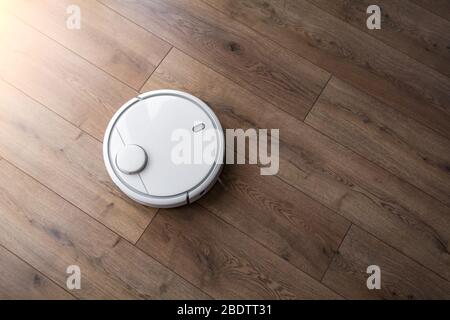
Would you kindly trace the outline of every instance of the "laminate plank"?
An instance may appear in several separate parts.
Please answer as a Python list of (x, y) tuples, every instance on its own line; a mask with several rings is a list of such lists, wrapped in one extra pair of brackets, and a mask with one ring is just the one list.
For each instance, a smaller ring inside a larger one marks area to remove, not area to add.
[(349, 226), (349, 222), (333, 212), (277, 178), (270, 176), (261, 176), (258, 167), (247, 165), (226, 166), (221, 176), (221, 183), (217, 184), (209, 194), (199, 201), (202, 206), (241, 230), (252, 238), (257, 240), (282, 258), (318, 280), (320, 280), (333, 257)]
[(450, 138), (450, 79), (435, 70), (427, 67), (376, 39), (304, 0), (276, 0), (268, 2), (263, 0), (248, 1), (244, 0), (207, 0), (209, 4), (294, 52), (361, 90), (375, 96), (390, 106), (435, 130), (445, 136)]
[(83, 59), (12, 16), (2, 11), (0, 17), (2, 24), (0, 31), (0, 70), (1, 78), (18, 88), (96, 138), (102, 140), (105, 129), (114, 112), (125, 102), (138, 93), (105, 73)]
[(41, 273), (18, 258), (4, 248), (0, 246), (0, 300), (18, 300), (22, 299), (33, 300), (69, 300), (74, 298), (69, 293), (51, 281)]
[(114, 186), (105, 169), (102, 153), (102, 144), (11, 86), (0, 80), (0, 138), (0, 155), (63, 197), (131, 242), (136, 242), (156, 212), (155, 208), (147, 208), (137, 204), (127, 198)]
[[(148, 77), (168, 52), (171, 46), (150, 33), (144, 30), (96, 1), (86, 0), (57, 0), (33, 1), (22, 0), (18, 1), (9, 1), (3, 4), (19, 18), (94, 64), (137, 90), (142, 86)], [(66, 27), (66, 21), (69, 16), (66, 11), (71, 4), (79, 7), (81, 11), (81, 30), (72, 30)]]
[(445, 18), (450, 21), (450, 2), (447, 0), (435, 0), (431, 1), (427, 0), (409, 0), (424, 8), (440, 16)]
[(127, 299), (184, 299), (207, 298), (207, 296), (159, 263), (69, 203), (2, 159), (0, 165), (0, 212), (0, 244), (23, 259), (28, 263), (43, 272), (56, 283), (65, 287), (67, 278), (66, 270), (69, 265), (79, 265), (81, 273), (81, 289), (71, 291), (76, 297), (86, 299), (110, 299), (114, 298)]
[(162, 209), (139, 241), (138, 246), (181, 275), (215, 298), (224, 299), (287, 299), (338, 298), (340, 297), (315, 280), (261, 246), (228, 224), (219, 219), (196, 203), (185, 207), (169, 210)]
[[(287, 184), (272, 176), (261, 176), (257, 166), (233, 165), (225, 168), (221, 176), (221, 183), (200, 200), (201, 205), (261, 243), (286, 260), (317, 279), (321, 279), (345, 233), (349, 226), (349, 222)], [(194, 62), (174, 48), (143, 88), (143, 91), (155, 90), (163, 88), (176, 88), (192, 92), (206, 100), (209, 104), (218, 109), (222, 125), (232, 127), (236, 124), (232, 111), (226, 112), (227, 106), (232, 105), (257, 110), (261, 101), (240, 88), (234, 83), (216, 74), (206, 67)]]
[(372, 97), (365, 94), (334, 77), (328, 84), (326, 88), (309, 114), (305, 122), (342, 144), (346, 146), (428, 193), (450, 206), (450, 141), (427, 128), (390, 108)]
[(377, 38), (392, 47), (406, 54), (424, 64), (450, 77), (450, 45), (448, 37), (450, 33), (450, 22), (425, 10), (421, 7), (407, 1), (401, 0), (381, 0), (376, 3), (381, 9), (382, 17), (381, 26), (381, 30), (369, 30), (366, 26), (366, 20), (368, 17), (366, 10), (373, 2), (367, 0), (359, 1), (337, 0), (339, 1), (319, 0), (307, 0), (317, 6), (352, 25), (361, 31), (365, 32)]
[[(450, 280), (450, 256), (449, 252), (450, 234), (450, 208), (408, 183), (327, 137), (316, 130), (249, 92), (236, 83), (230, 90), (230, 95), (225, 90), (232, 82), (183, 53), (173, 49), (166, 59), (173, 61), (172, 55), (177, 55), (178, 63), (171, 67), (163, 62), (149, 80), (153, 85), (145, 85), (146, 89), (150, 88), (167, 87), (188, 91), (209, 103), (219, 118), (225, 128), (280, 128), (280, 164), (277, 176), (289, 184), (373, 234), (395, 248)], [(220, 101), (216, 102), (212, 97), (234, 95), (240, 98), (225, 103)], [(196, 85), (197, 73), (201, 74), (203, 86)]]
[[(437, 276), (410, 259), (402, 255), (361, 229), (353, 226), (344, 240), (335, 259), (323, 279), (324, 283), (349, 299), (450, 299), (450, 283)], [(366, 272), (369, 265), (376, 265), (380, 267), (381, 273), (381, 290), (368, 290), (366, 283), (369, 276)]]
[(299, 57), (269, 40), (262, 37), (250, 29), (236, 22), (197, 0), (191, 1), (169, 0), (141, 1), (128, 2), (111, 0), (101, 0), (107, 5), (168, 42), (230, 78), (249, 90), (277, 104), (281, 109), (285, 110), (302, 121), (328, 79), (329, 74), (304, 59)]

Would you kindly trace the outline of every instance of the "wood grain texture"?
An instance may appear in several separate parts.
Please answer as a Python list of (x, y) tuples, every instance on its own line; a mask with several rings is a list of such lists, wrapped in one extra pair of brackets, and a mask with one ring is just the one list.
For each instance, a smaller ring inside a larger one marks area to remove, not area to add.
[(406, 54), (420, 62), (450, 77), (450, 43), (449, 39), (450, 29), (450, 22), (425, 10), (421, 7), (407, 1), (401, 0), (380, 0), (375, 3), (381, 8), (382, 13), (381, 30), (369, 30), (366, 26), (366, 21), (369, 15), (365, 12), (369, 5), (374, 4), (373, 1), (365, 0), (361, 1), (341, 0), (334, 1), (324, 0), (307, 0), (317, 6), (350, 24), (360, 30), (367, 33), (394, 48)]
[(101, 141), (107, 124), (114, 113), (122, 104), (137, 94), (136, 92), (86, 61), (10, 15), (0, 12), (0, 19), (2, 23), (0, 30), (0, 73), (2, 79), (24, 91), (38, 101)]
[(333, 139), (346, 146), (423, 190), (446, 204), (450, 206), (450, 141), (418, 123), (399, 113), (373, 98), (337, 79), (333, 78), (328, 85), (307, 117), (306, 122)]
[(124, 196), (113, 184), (106, 171), (102, 155), (102, 144), (97, 141), (41, 105), (32, 100), (11, 86), (0, 81), (0, 138), (0, 154), (30, 175), (86, 212), (116, 232), (132, 242), (136, 242), (154, 215), (157, 210), (138, 205)]
[(101, 0), (105, 4), (124, 15), (163, 39), (230, 78), (249, 90), (275, 103), (278, 107), (303, 120), (318, 95), (328, 79), (329, 74), (305, 60), (293, 54), (244, 26), (235, 22), (198, 0), (190, 1), (171, 0), (137, 1), (128, 2), (111, 0)]
[(32, 266), (43, 271), (45, 275), (61, 286), (65, 287), (67, 278), (66, 270), (69, 265), (79, 265), (81, 273), (81, 290), (73, 290), (73, 294), (82, 299), (109, 299), (113, 298), (130, 299), (150, 299), (167, 298), (179, 299), (208, 298), (203, 293), (120, 237), (5, 161), (0, 159), (0, 212), (0, 244), (15, 253)]
[(408, 0), (440, 16), (445, 18), (450, 21), (450, 2), (447, 0), (435, 0), (431, 1), (427, 0)]
[[(275, 177), (269, 176), (261, 176), (258, 166), (231, 165), (225, 168), (221, 176), (222, 184), (218, 184), (206, 197), (200, 200), (201, 205), (263, 244), (288, 261), (314, 277), (320, 279), (331, 260), (349, 225), (347, 221)], [(171, 88), (185, 90), (195, 94), (208, 102), (218, 114), (224, 128), (232, 128), (241, 126), (240, 120), (236, 119), (233, 108), (258, 110), (262, 101), (242, 88), (188, 57), (174, 48), (144, 87), (143, 91)]]
[(246, 0), (205, 0), (211, 5), (287, 48), (361, 90), (375, 96), (387, 104), (444, 135), (450, 138), (450, 79), (436, 71), (423, 65), (367, 34), (353, 27), (304, 0), (277, 0), (268, 2), (263, 0), (250, 1)]
[[(437, 276), (410, 259), (402, 255), (358, 227), (352, 226), (341, 246), (338, 254), (324, 277), (323, 282), (349, 299), (450, 299), (450, 283)], [(378, 265), (381, 270), (381, 290), (367, 290), (366, 281), (369, 276), (366, 272), (369, 265)]]
[(224, 299), (287, 299), (338, 298), (340, 297), (312, 278), (308, 276), (277, 256), (262, 247), (245, 235), (216, 217), (198, 205), (194, 204), (184, 207), (170, 210), (162, 209), (138, 243), (138, 246), (203, 290), (215, 298)]
[(6, 249), (0, 246), (0, 300), (15, 300), (19, 299), (38, 300), (69, 300), (74, 298), (74, 297), (46, 277), (41, 273), (21, 260)]
[[(178, 71), (171, 73), (164, 63), (155, 72), (150, 79), (150, 84), (155, 79), (155, 85), (147, 85), (143, 88), (158, 88), (158, 81), (175, 88), (190, 92), (209, 103), (217, 115), (225, 128), (280, 128), (280, 166), (277, 176), (284, 181), (380, 238), (387, 243), (439, 273), (445, 278), (450, 279), (450, 256), (449, 252), (450, 236), (450, 209), (440, 202), (345, 147), (339, 144), (307, 125), (236, 85), (230, 91), (238, 98), (228, 103), (214, 103), (212, 92), (220, 92), (222, 96), (228, 96), (223, 89), (228, 87), (226, 79), (193, 59), (174, 49), (166, 59), (177, 59), (178, 63), (169, 69)], [(196, 85), (195, 73), (201, 73), (204, 87)], [(172, 54), (180, 57), (172, 58)], [(240, 104), (249, 101), (255, 102)]]
[[(56, 0), (34, 1), (21, 0), (19, 1), (8, 1), (3, 4), (19, 18), (94, 64), (137, 90), (141, 87), (151, 73), (164, 57), (171, 46), (102, 5), (96, 1), (86, 0)], [(66, 11), (70, 5), (77, 5), (81, 11), (81, 30), (74, 30), (67, 28), (66, 21), (70, 15)]]
[(240, 166), (227, 166), (221, 176), (221, 182), (204, 198), (199, 201), (201, 205), (221, 218), (232, 224), (251, 237), (257, 240), (282, 258), (315, 278), (320, 280), (333, 257), (343, 237), (349, 226), (349, 222), (277, 178), (261, 176), (258, 167), (249, 165), (244, 168)]
[[(79, 264), (82, 272), (82, 290), (74, 292), (75, 298), (96, 299), (243, 298), (247, 299), (340, 298), (426, 299), (450, 298), (450, 222), (449, 193), (450, 82), (445, 47), (448, 24), (445, 20), (447, 2), (383, 0), (385, 30), (368, 31), (358, 25), (365, 20), (357, 13), (366, 0), (357, 3), (338, 0), (325, 9), (321, 0), (235, 0), (146, 0), (54, 1), (33, 2), (0, 0), (0, 199), (0, 298), (73, 298), (65, 289), (67, 265)], [(115, 187), (104, 169), (101, 141), (107, 124), (114, 112), (138, 91), (143, 91), (166, 88), (188, 91), (207, 102), (217, 114), (224, 128), (280, 129), (280, 166), (276, 176), (261, 176), (257, 165), (226, 165), (219, 183), (197, 203), (180, 209), (156, 211), (133, 203)], [(378, 264), (382, 267), (382, 291), (366, 290), (367, 265)], [(82, 30), (66, 30), (67, 4), (81, 6)], [(141, 84), (161, 62), (142, 89)], [(352, 16), (344, 16), (343, 6), (349, 9)]]

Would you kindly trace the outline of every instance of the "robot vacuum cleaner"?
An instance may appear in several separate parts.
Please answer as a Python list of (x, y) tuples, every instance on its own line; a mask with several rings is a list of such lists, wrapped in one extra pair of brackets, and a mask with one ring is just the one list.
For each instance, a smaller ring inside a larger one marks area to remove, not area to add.
[(103, 154), (106, 167), (111, 179), (128, 197), (142, 204), (154, 207), (167, 208), (180, 206), (194, 202), (206, 193), (216, 182), (223, 167), (225, 151), (224, 134), (219, 120), (207, 104), (194, 96), (184, 92), (172, 90), (157, 90), (141, 94), (124, 104), (111, 119), (105, 134), (103, 146)]

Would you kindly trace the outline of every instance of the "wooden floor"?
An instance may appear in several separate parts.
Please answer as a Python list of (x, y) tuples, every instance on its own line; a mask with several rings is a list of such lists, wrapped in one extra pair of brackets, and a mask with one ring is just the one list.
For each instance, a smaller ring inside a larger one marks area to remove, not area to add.
[[(223, 298), (286, 299), (450, 299), (450, 2), (446, 0), (376, 0), (382, 11), (382, 30), (366, 29), (366, 8), (374, 1), (322, 0), (78, 0), (0, 1), (0, 298), (83, 299), (117, 298), (128, 299), (219, 299)], [(201, 98), (216, 112), (224, 128), (280, 128), (280, 169), (276, 176), (262, 176), (257, 165), (226, 165), (220, 182), (198, 203), (176, 209), (157, 210), (134, 204), (115, 187), (106, 172), (102, 157), (102, 138), (109, 119), (122, 104), (140, 92), (164, 88), (185, 90)], [(66, 289), (66, 267), (79, 264), (82, 275), (80, 291)], [(81, 31), (66, 28), (67, 7), (73, 3), (81, 7)], [(381, 269), (381, 290), (367, 290), (367, 266), (378, 265)]]

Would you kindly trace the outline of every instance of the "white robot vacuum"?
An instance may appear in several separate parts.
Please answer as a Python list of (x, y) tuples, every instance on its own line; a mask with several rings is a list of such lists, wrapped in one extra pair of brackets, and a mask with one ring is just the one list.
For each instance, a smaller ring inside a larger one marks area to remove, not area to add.
[(113, 117), (106, 130), (103, 146), (103, 156), (108, 173), (115, 184), (130, 198), (142, 204), (154, 207), (167, 208), (189, 204), (203, 196), (217, 181), (223, 166), (225, 151), (224, 134), (219, 120), (206, 103), (188, 93), (172, 90), (157, 90), (141, 94), (124, 104)]

